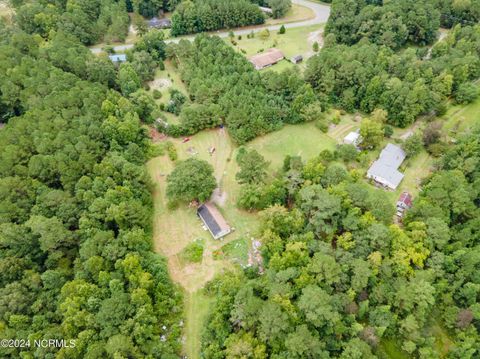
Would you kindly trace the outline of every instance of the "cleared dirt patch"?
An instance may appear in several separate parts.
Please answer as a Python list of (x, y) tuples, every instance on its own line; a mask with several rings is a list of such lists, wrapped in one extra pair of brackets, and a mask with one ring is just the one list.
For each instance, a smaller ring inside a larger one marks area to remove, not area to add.
[(158, 89), (156, 90), (161, 90), (166, 89), (172, 86), (172, 82), (170, 79), (166, 78), (157, 78), (149, 83), (150, 88), (153, 90)]

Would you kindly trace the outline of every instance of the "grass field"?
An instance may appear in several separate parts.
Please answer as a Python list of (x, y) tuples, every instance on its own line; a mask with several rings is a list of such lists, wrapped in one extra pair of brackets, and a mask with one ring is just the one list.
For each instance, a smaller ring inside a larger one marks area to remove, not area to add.
[[(222, 130), (201, 131), (202, 132), (192, 137), (190, 142), (183, 143), (178, 139), (172, 140), (177, 149), (180, 161), (191, 156), (188, 151), (193, 149), (199, 153), (195, 156), (211, 163), (215, 170), (215, 175), (222, 191), (224, 201), (219, 208), (231, 226), (235, 227), (235, 231), (222, 240), (216, 241), (202, 228), (202, 224), (196, 215), (196, 209), (183, 205), (174, 210), (168, 209), (165, 195), (166, 183), (166, 176), (174, 169), (174, 164), (165, 156), (156, 157), (148, 162), (147, 166), (155, 185), (153, 193), (155, 211), (154, 220), (154, 244), (155, 250), (165, 255), (168, 259), (169, 271), (174, 281), (180, 284), (184, 288), (187, 299), (186, 307), (185, 352), (189, 358), (199, 358), (200, 329), (203, 325), (204, 315), (208, 309), (208, 302), (200, 292), (203, 286), (216, 275), (226, 270), (234, 270), (234, 263), (243, 260), (245, 253), (238, 253), (238, 261), (234, 260), (237, 254), (214, 259), (213, 252), (218, 250), (227, 243), (243, 238), (249, 238), (253, 236), (257, 227), (257, 219), (256, 215), (236, 209), (235, 204), (239, 188), (235, 180), (236, 164), (231, 158), (234, 148), (227, 134)], [(197, 239), (202, 239), (204, 244), (203, 259), (198, 263), (190, 263), (183, 260), (182, 252), (187, 245)], [(215, 155), (210, 156), (207, 149), (213, 145), (216, 149)]]
[(281, 166), (286, 155), (298, 155), (302, 156), (303, 160), (307, 160), (317, 155), (324, 149), (334, 149), (336, 143), (334, 139), (323, 133), (315, 127), (314, 123), (308, 123), (300, 125), (287, 125), (281, 130), (256, 139), (249, 143), (246, 147), (255, 149), (265, 157), (265, 159), (271, 162), (271, 169), (275, 169)]
[(269, 18), (266, 22), (267, 25), (284, 24), (294, 22), (309, 20), (315, 18), (315, 14), (310, 8), (300, 5), (296, 4), (292, 4), (291, 9), (286, 13), (284, 17), (277, 19)]
[(443, 127), (445, 134), (450, 136), (454, 136), (458, 135), (462, 133), (467, 133), (475, 126), (480, 126), (480, 96), (476, 101), (468, 105), (464, 106), (455, 106), (451, 107), (448, 111), (443, 117), (445, 120), (444, 127)]
[(6, 0), (0, 0), (0, 20), (6, 20), (4, 21), (10, 22), (14, 13), (12, 8), (10, 6)]
[(186, 293), (184, 298), (185, 312), (185, 316), (187, 319), (185, 325), (185, 332), (184, 330), (185, 340), (184, 344), (185, 350), (185, 355), (189, 358), (198, 358), (201, 347), (201, 335), (208, 311), (213, 301), (213, 299), (205, 295), (201, 291), (197, 291), (192, 293)]
[(232, 260), (237, 263), (244, 265), (248, 264), (248, 256), (247, 254), (249, 246), (248, 240), (244, 238), (240, 238), (240, 239), (230, 242), (226, 244), (217, 251), (213, 253), (214, 258), (223, 259), (228, 259)]
[(433, 168), (434, 159), (423, 149), (421, 152), (414, 157), (405, 161), (400, 170), (404, 174), (404, 178), (395, 192), (395, 202), (401, 193), (405, 191), (410, 192), (414, 198), (418, 194), (421, 188), (421, 181), (425, 178), (432, 172)]
[(379, 358), (386, 359), (408, 359), (410, 358), (408, 354), (402, 350), (401, 349), (396, 341), (389, 339), (385, 339), (381, 341), (378, 352)]
[[(200, 292), (204, 285), (218, 274), (235, 268), (235, 263), (245, 264), (250, 243), (250, 238), (254, 236), (258, 227), (258, 215), (240, 210), (236, 206), (239, 193), (239, 186), (234, 178), (238, 168), (234, 159), (237, 149), (224, 130), (216, 129), (201, 132), (191, 138), (190, 142), (182, 143), (181, 139), (172, 139), (181, 160), (190, 157), (192, 150), (198, 153), (195, 157), (208, 161), (214, 168), (214, 173), (222, 193), (221, 202), (218, 207), (235, 231), (220, 241), (213, 240), (208, 232), (204, 231), (194, 209), (183, 204), (175, 210), (168, 209), (165, 193), (166, 187), (166, 176), (174, 169), (174, 164), (164, 155), (150, 160), (147, 165), (150, 174), (155, 184), (153, 195), (155, 211), (154, 220), (154, 249), (168, 257), (169, 271), (174, 281), (178, 283), (184, 288), (187, 299), (186, 308), (186, 340), (185, 351), (189, 358), (198, 358), (200, 345), (200, 331), (209, 303)], [(281, 166), (285, 155), (300, 155), (306, 160), (316, 155), (326, 148), (334, 149), (335, 141), (316, 128), (313, 123), (294, 126), (286, 126), (282, 130), (269, 134), (249, 143), (248, 147), (259, 150), (271, 164), (273, 170)], [(182, 252), (188, 244), (200, 239), (204, 242), (203, 260), (198, 263), (185, 262), (182, 258)], [(216, 148), (214, 155), (210, 156), (207, 150), (212, 146)]]
[[(274, 47), (279, 49), (283, 52), (287, 59), (295, 55), (302, 54), (305, 59), (313, 55), (312, 46), (315, 41), (322, 43), (323, 26), (319, 25), (313, 25), (305, 27), (287, 29), (285, 34), (281, 35), (276, 32), (271, 31), (268, 39), (261, 40), (257, 32), (254, 38), (248, 38), (243, 35), (240, 41), (237, 36), (235, 39), (236, 45), (233, 45), (229, 38), (225, 38), (225, 41), (239, 51), (244, 50), (245, 56), (249, 57), (264, 50)], [(279, 71), (283, 69), (294, 65), (286, 60), (270, 68)]]

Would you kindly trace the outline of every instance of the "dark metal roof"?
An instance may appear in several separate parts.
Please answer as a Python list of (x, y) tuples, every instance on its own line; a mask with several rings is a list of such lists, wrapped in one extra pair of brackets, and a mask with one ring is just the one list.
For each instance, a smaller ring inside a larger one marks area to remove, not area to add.
[(208, 227), (214, 238), (220, 237), (222, 233), (229, 232), (230, 228), (223, 217), (218, 210), (213, 204), (209, 203), (205, 203), (200, 206), (197, 210), (197, 214), (203, 221)]

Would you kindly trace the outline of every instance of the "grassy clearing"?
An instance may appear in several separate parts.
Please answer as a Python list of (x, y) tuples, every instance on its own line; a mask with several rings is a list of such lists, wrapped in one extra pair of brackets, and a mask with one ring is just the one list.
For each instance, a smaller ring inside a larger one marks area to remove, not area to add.
[[(255, 33), (255, 38), (248, 38), (244, 36), (239, 40), (237, 36), (235, 39), (236, 45), (233, 45), (229, 38), (225, 38), (225, 41), (240, 52), (243, 50), (246, 57), (248, 57), (270, 48), (275, 47), (281, 50), (287, 58), (300, 54), (303, 54), (305, 58), (311, 56), (313, 53), (312, 48), (313, 42), (317, 41), (321, 42), (321, 36), (323, 29), (323, 25), (314, 25), (304, 27), (287, 29), (285, 34), (281, 35), (276, 32), (271, 31), (268, 39), (264, 40), (260, 39), (259, 34)], [(271, 68), (275, 69), (283, 63), (279, 63)]]
[(337, 125), (331, 125), (328, 131), (328, 135), (338, 143), (342, 143), (344, 138), (348, 133), (356, 131), (360, 128), (360, 122), (355, 120), (353, 115), (349, 114), (342, 116), (340, 123)]
[(277, 19), (269, 18), (266, 22), (267, 25), (285, 24), (288, 23), (301, 21), (310, 20), (315, 18), (315, 14), (310, 8), (300, 5), (296, 4), (292, 4), (291, 8), (284, 17)]
[(202, 261), (203, 257), (204, 248), (205, 242), (203, 239), (197, 239), (190, 243), (184, 248), (180, 254), (180, 257), (183, 261), (183, 263), (199, 263)]
[(248, 255), (247, 255), (249, 248), (249, 243), (247, 239), (243, 238), (227, 243), (218, 250), (213, 253), (214, 259), (228, 259), (233, 261), (242, 265), (246, 265), (248, 262)]
[(189, 358), (200, 358), (201, 342), (201, 337), (204, 324), (209, 308), (213, 301), (213, 299), (205, 295), (200, 291), (192, 293), (187, 293), (185, 296), (185, 316), (187, 320), (185, 324), (185, 332), (184, 354)]
[[(186, 305), (185, 351), (189, 358), (199, 358), (200, 336), (210, 301), (200, 293), (203, 285), (225, 270), (231, 270), (235, 268), (234, 263), (243, 262), (246, 255), (247, 247), (232, 247), (238, 251), (228, 251), (229, 255), (222, 258), (214, 258), (213, 253), (229, 242), (235, 242), (240, 239), (253, 237), (258, 224), (256, 215), (237, 209), (235, 205), (239, 187), (235, 180), (237, 169), (235, 161), (231, 160), (234, 148), (225, 130), (211, 130), (202, 132), (192, 137), (188, 143), (182, 143), (181, 139), (172, 139), (179, 156), (179, 160), (183, 160), (191, 156), (189, 149), (194, 148), (197, 153), (196, 157), (208, 161), (214, 168), (216, 177), (221, 189), (224, 193), (225, 200), (219, 208), (229, 223), (235, 227), (235, 231), (222, 240), (213, 240), (209, 234), (202, 228), (202, 224), (196, 215), (196, 209), (183, 205), (174, 210), (168, 209), (165, 195), (166, 183), (166, 177), (173, 169), (175, 164), (164, 155), (150, 160), (147, 165), (152, 178), (155, 184), (153, 195), (155, 212), (154, 219), (154, 246), (157, 251), (165, 255), (168, 259), (169, 271), (173, 279), (185, 289)], [(186, 262), (183, 257), (184, 251), (192, 242), (199, 239), (204, 243), (202, 261), (198, 263)], [(207, 150), (212, 146), (216, 148), (215, 154), (211, 157)]]
[[(153, 81), (149, 82), (150, 92), (152, 95), (154, 90), (161, 91), (162, 97), (156, 100), (156, 104), (167, 104), (170, 100), (170, 89), (175, 89), (181, 92), (188, 97), (188, 93), (187, 89), (185, 85), (182, 81), (178, 70), (173, 64), (171, 60), (164, 61), (165, 69), (163, 70), (157, 69), (155, 76)], [(170, 123), (175, 124), (179, 124), (178, 116), (174, 114), (166, 112), (162, 112), (162, 114), (166, 119)]]
[(399, 347), (397, 342), (395, 340), (389, 339), (385, 339), (383, 340), (382, 340), (380, 345), (378, 354), (380, 358), (391, 359), (408, 359), (411, 357)]
[[(215, 175), (226, 200), (219, 208), (231, 226), (235, 227), (235, 231), (221, 241), (214, 241), (202, 227), (201, 222), (196, 215), (196, 210), (185, 205), (173, 210), (168, 209), (165, 195), (166, 183), (166, 176), (172, 171), (174, 164), (165, 156), (160, 156), (149, 161), (148, 168), (156, 187), (153, 193), (155, 207), (154, 230), (154, 239), (155, 249), (169, 258), (169, 266), (172, 277), (188, 291), (192, 292), (199, 289), (216, 274), (232, 266), (230, 261), (215, 261), (212, 256), (212, 252), (218, 249), (225, 243), (240, 238), (251, 238), (257, 226), (257, 220), (255, 215), (236, 209), (235, 200), (238, 193), (238, 185), (235, 180), (236, 166), (235, 162), (229, 160), (233, 151), (233, 147), (227, 134), (222, 130), (212, 130), (202, 132), (192, 137), (190, 142), (184, 143), (179, 139), (172, 140), (177, 149), (179, 160), (183, 160), (191, 156), (192, 149), (198, 153), (195, 157), (208, 161), (215, 168)], [(202, 262), (183, 265), (179, 254), (189, 243), (197, 239), (203, 239), (205, 244)], [(207, 151), (212, 146), (216, 148), (215, 154), (211, 157)]]
[(11, 23), (12, 19), (14, 12), (12, 8), (10, 6), (7, 1), (3, 0), (1, 0), (0, 3), (0, 20), (3, 20), (9, 23), (10, 21)]
[(405, 176), (404, 178), (395, 192), (395, 200), (397, 200), (400, 194), (405, 191), (410, 192), (414, 198), (420, 191), (421, 189), (421, 184), (422, 180), (430, 175), (433, 169), (432, 167), (434, 162), (433, 157), (428, 154), (425, 150), (423, 150), (414, 157), (405, 161), (400, 170)]
[(322, 150), (327, 149), (333, 150), (335, 147), (335, 140), (323, 133), (315, 127), (314, 123), (307, 123), (299, 125), (287, 125), (281, 130), (256, 139), (249, 143), (246, 147), (255, 149), (264, 156), (267, 160), (271, 162), (271, 168), (275, 169), (281, 166), (286, 155), (298, 155), (302, 156), (303, 160), (307, 160), (319, 154)]
[(464, 106), (452, 106), (448, 111), (443, 117), (445, 121), (443, 129), (445, 134), (453, 137), (460, 134), (464, 133), (468, 133), (475, 126), (479, 126), (480, 120), (480, 96), (476, 101), (468, 105)]

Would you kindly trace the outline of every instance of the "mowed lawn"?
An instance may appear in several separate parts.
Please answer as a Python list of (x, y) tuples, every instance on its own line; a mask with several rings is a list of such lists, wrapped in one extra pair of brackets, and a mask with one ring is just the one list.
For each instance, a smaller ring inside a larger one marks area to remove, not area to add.
[(184, 301), (185, 309), (185, 316), (187, 319), (185, 325), (185, 329), (184, 333), (185, 337), (185, 341), (184, 345), (185, 349), (185, 353), (188, 358), (199, 358), (201, 349), (201, 336), (205, 321), (210, 307), (213, 303), (214, 299), (202, 293), (202, 291), (197, 291), (193, 293), (185, 293)]
[(334, 150), (336, 141), (316, 128), (313, 122), (299, 125), (288, 125), (279, 131), (274, 132), (262, 137), (256, 139), (249, 143), (246, 147), (255, 149), (265, 157), (265, 159), (271, 162), (271, 169), (275, 169), (282, 166), (285, 156), (290, 155), (292, 156), (297, 155), (301, 156), (304, 161), (309, 159), (319, 154), (322, 150), (327, 149)]
[(267, 25), (284, 24), (294, 22), (309, 20), (315, 18), (315, 14), (310, 8), (297, 4), (292, 4), (291, 9), (286, 13), (284, 17), (277, 19), (269, 18), (266, 22)]

